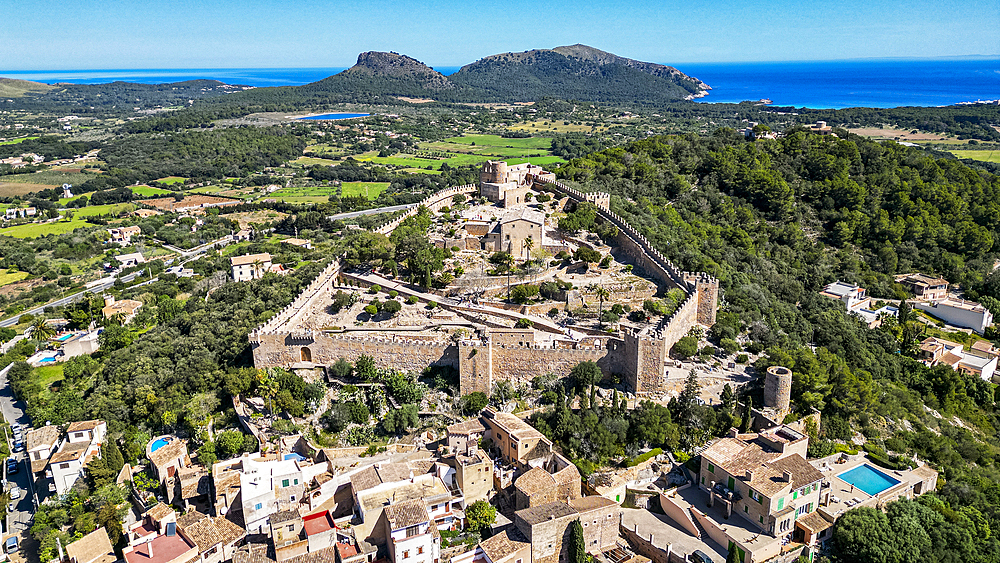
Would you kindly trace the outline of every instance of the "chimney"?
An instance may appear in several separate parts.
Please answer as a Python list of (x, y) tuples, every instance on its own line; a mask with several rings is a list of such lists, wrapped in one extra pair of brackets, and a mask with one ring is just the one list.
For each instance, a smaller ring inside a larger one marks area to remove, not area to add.
[(783, 473), (783, 477), (784, 481), (790, 483), (792, 479), (792, 474), (790, 470), (784, 470)]
[(152, 545), (153, 541), (154, 538), (151, 538), (147, 543), (148, 556), (151, 560), (153, 557), (153, 549)]
[(753, 477), (753, 470), (749, 469), (747, 469), (745, 475), (745, 480), (749, 482), (750, 481), (752, 481)]
[(115, 302), (115, 297), (112, 295), (106, 295), (105, 294), (104, 299), (105, 306), (109, 306), (114, 304)]

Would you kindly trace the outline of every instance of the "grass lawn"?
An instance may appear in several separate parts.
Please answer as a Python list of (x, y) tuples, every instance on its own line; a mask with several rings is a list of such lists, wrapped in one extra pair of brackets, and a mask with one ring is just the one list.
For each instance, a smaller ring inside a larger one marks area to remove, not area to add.
[(203, 186), (191, 189), (185, 191), (188, 192), (198, 194), (213, 194), (229, 188), (223, 188), (222, 186), (214, 185), (208, 186)]
[(60, 363), (48, 366), (42, 366), (34, 368), (34, 374), (42, 388), (48, 388), (54, 383), (64, 379), (63, 371), (64, 369), (64, 364)]
[(290, 162), (293, 164), (298, 164), (304, 166), (320, 165), (333, 166), (340, 164), (340, 162), (329, 159), (310, 157), (304, 156)]
[(129, 186), (130, 190), (136, 195), (146, 197), (153, 197), (161, 195), (173, 193), (172, 191), (146, 186)]
[(952, 150), (950, 152), (959, 158), (966, 159), (971, 159), (988, 162), (996, 163), (1000, 163), (1000, 150)]
[[(444, 162), (454, 167), (472, 164), (477, 165), (488, 160), (496, 160), (497, 158), (488, 155), (470, 154), (458, 154), (446, 159), (438, 159), (424, 158), (413, 155), (401, 153), (388, 157), (379, 157), (375, 151), (354, 156), (357, 161), (370, 162), (383, 165), (392, 165), (407, 168), (415, 168), (424, 169), (429, 166), (434, 170), (438, 170)], [(542, 165), (557, 162), (565, 162), (562, 158), (554, 156), (543, 156), (539, 157), (499, 158), (511, 164), (517, 164), (525, 162)]]
[(309, 186), (305, 187), (292, 187), (282, 188), (264, 196), (270, 198), (290, 203), (321, 203), (329, 201), (329, 196), (338, 194), (338, 188), (335, 186)]
[(343, 182), (341, 189), (341, 197), (364, 195), (370, 200), (376, 199), (378, 195), (388, 188), (389, 183), (383, 182)]
[(19, 281), (28, 277), (29, 273), (20, 271), (4, 269), (0, 269), (0, 287)]
[(0, 145), (9, 145), (18, 144), (27, 140), (33, 140), (39, 138), (35, 136), (30, 137), (25, 137), (3, 141), (0, 141)]
[(63, 234), (82, 227), (92, 227), (96, 226), (86, 222), (83, 217), (113, 213), (117, 214), (123, 211), (130, 211), (134, 209), (133, 204), (121, 203), (82, 208), (77, 210), (73, 210), (74, 215), (73, 219), (41, 224), (37, 223), (27, 224), (1, 229), (0, 234), (17, 238), (35, 238), (52, 234)]
[(595, 131), (599, 132), (607, 129), (607, 127), (601, 126), (593, 127), (589, 125), (575, 125), (577, 124), (563, 125), (563, 121), (542, 120), (538, 120), (533, 122), (521, 123), (509, 126), (508, 129), (519, 131), (536, 132), (548, 131), (565, 133), (568, 132), (586, 132)]
[(506, 138), (496, 135), (473, 135), (475, 134), (445, 139), (443, 142), (465, 145), (469, 145), (508, 148), (535, 149), (543, 149), (547, 151), (551, 146), (551, 139), (542, 137), (516, 138)]
[(188, 178), (173, 176), (157, 179), (156, 182), (167, 184), (183, 184)]

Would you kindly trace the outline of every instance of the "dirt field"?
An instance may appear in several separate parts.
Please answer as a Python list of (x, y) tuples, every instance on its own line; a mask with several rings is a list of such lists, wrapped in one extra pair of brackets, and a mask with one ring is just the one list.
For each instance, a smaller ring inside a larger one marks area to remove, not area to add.
[(175, 201), (173, 197), (146, 199), (139, 202), (165, 211), (171, 211), (208, 205), (216, 206), (225, 205), (235, 205), (241, 203), (241, 201), (225, 198), (201, 195), (189, 195), (179, 202)]
[(58, 187), (53, 185), (13, 182), (6, 182), (0, 181), (0, 197), (11, 197), (24, 195), (46, 189)]
[(877, 128), (859, 128), (857, 129), (849, 129), (849, 132), (866, 137), (890, 139), (898, 139), (904, 141), (936, 141), (948, 139), (940, 134), (922, 132), (912, 133), (908, 130)]

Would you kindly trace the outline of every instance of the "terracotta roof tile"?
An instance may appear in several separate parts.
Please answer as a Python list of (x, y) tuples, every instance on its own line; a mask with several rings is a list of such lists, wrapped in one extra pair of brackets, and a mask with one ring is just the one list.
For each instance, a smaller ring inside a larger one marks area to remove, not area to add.
[(412, 499), (390, 505), (385, 508), (384, 512), (389, 523), (392, 529), (400, 529), (430, 521), (426, 506), (422, 499)]
[(109, 537), (105, 528), (101, 527), (76, 541), (66, 546), (66, 551), (70, 559), (78, 563), (91, 563), (100, 559), (110, 554), (114, 560), (113, 549)]
[(551, 489), (555, 486), (555, 481), (553, 477), (543, 469), (535, 467), (529, 470), (517, 478), (514, 483), (516, 489), (522, 492), (526, 495), (530, 496), (543, 491)]
[(557, 501), (521, 510), (516, 512), (516, 516), (520, 518), (530, 525), (534, 525), (553, 518), (560, 518), (577, 515), (577, 511), (566, 503)]
[(512, 538), (509, 534), (506, 530), (480, 542), (479, 547), (484, 551), (491, 561), (499, 561), (526, 547), (530, 547), (531, 544)]

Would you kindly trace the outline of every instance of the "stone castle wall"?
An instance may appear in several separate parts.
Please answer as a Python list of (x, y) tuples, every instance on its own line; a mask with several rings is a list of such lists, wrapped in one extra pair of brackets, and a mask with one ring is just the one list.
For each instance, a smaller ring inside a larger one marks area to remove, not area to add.
[[(595, 361), (606, 374), (620, 374), (636, 393), (653, 393), (663, 389), (665, 357), (670, 348), (697, 323), (714, 324), (718, 298), (718, 281), (705, 273), (681, 272), (655, 249), (640, 233), (608, 209), (610, 198), (605, 194), (586, 194), (545, 178), (535, 178), (538, 182), (549, 185), (579, 201), (590, 201), (597, 204), (601, 217), (619, 228), (616, 246), (634, 260), (639, 268), (664, 287), (682, 289), (688, 296), (671, 317), (664, 319), (656, 328), (609, 338), (587, 346), (555, 348), (521, 344), (510, 340), (510, 335), (477, 340), (422, 342), (404, 337), (357, 336), (294, 329), (311, 310), (324, 306), (337, 282), (338, 276), (353, 277), (341, 272), (339, 261), (332, 262), (295, 301), (249, 336), (256, 367), (287, 366), (302, 363), (329, 365), (341, 358), (354, 362), (362, 355), (370, 355), (379, 367), (418, 373), (430, 365), (452, 366), (460, 371), (460, 393), (479, 391), (489, 394), (495, 382), (527, 383), (534, 377), (545, 373), (566, 374), (581, 361)], [(437, 192), (395, 219), (375, 230), (387, 235), (422, 205), (434, 210), (449, 204), (455, 195), (475, 192), (476, 186), (466, 185)], [(483, 311), (452, 304), (454, 311), (478, 314)], [(501, 310), (493, 310), (489, 314), (516, 317)]]

